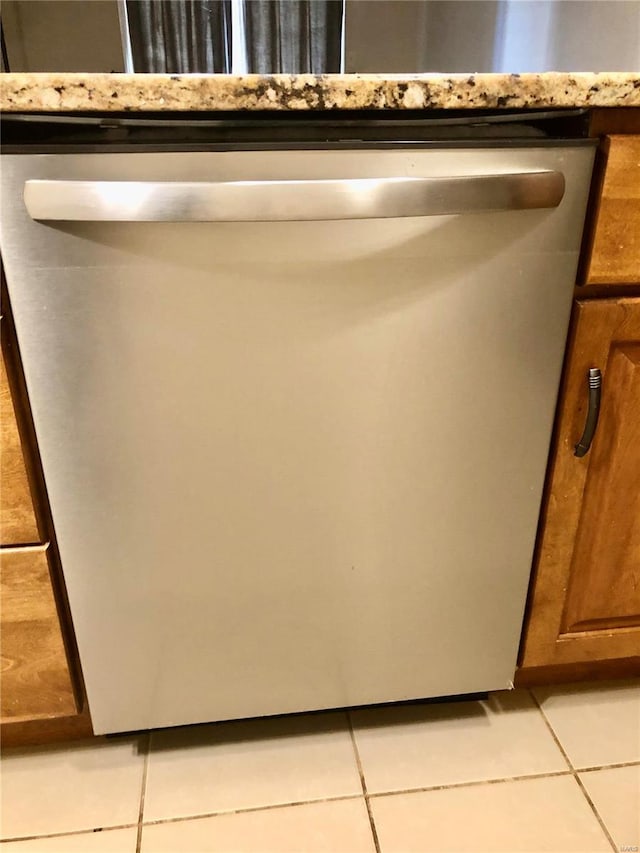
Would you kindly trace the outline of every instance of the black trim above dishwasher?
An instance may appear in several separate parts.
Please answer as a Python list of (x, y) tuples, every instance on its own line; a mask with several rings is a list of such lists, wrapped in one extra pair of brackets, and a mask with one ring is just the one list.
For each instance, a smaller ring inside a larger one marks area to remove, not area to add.
[(139, 146), (147, 150), (177, 151), (380, 147), (391, 146), (418, 147), (503, 146), (577, 144), (588, 141), (589, 110), (576, 110), (504, 110), (497, 113), (485, 110), (465, 110), (397, 111), (382, 115), (377, 111), (320, 111), (316, 113), (231, 112), (225, 113), (179, 113), (39, 114), (9, 113), (1, 116), (2, 150), (7, 153), (55, 153), (98, 150), (120, 152), (136, 150)]

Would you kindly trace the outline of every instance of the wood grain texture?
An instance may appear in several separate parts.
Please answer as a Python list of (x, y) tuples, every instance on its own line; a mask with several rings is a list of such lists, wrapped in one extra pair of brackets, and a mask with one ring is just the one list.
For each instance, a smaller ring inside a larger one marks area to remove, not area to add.
[(589, 122), (589, 136), (596, 137), (610, 134), (640, 134), (640, 108), (597, 108), (590, 111)]
[[(14, 402), (12, 398), (5, 359), (5, 349), (3, 345), (0, 363), (0, 545), (8, 545), (31, 544), (41, 542), (26, 467), (22, 444), (18, 428)], [(6, 322), (2, 321), (0, 329), (3, 339), (6, 331)]]
[(0, 628), (2, 639), (0, 681), (1, 720), (29, 720), (77, 714), (77, 707), (57, 610), (50, 579), (47, 555), (47, 547), (4, 549), (0, 553)]
[(585, 284), (637, 284), (640, 280), (640, 135), (612, 135), (605, 138), (602, 149), (605, 160), (604, 174), (600, 196), (595, 208), (595, 220), (591, 248), (586, 266)]
[(582, 511), (573, 556), (575, 566), (568, 589), (563, 628), (563, 633), (640, 625), (640, 340), (636, 343), (624, 341), (612, 343), (608, 359), (602, 412), (598, 427), (598, 441), (594, 442), (582, 503)]
[(81, 713), (69, 716), (47, 719), (21, 720), (3, 720), (0, 729), (0, 747), (3, 749), (16, 747), (41, 745), (50, 743), (84, 739), (93, 737), (93, 731), (88, 706), (85, 704)]
[(514, 679), (515, 688), (540, 685), (559, 684), (574, 682), (636, 677), (640, 675), (640, 656), (636, 657), (599, 661), (525, 668), (517, 670)]
[[(59, 740), (84, 738), (92, 735), (92, 726), (83, 686), (65, 589), (54, 539), (45, 487), (38, 461), (36, 438), (30, 416), (30, 409), (14, 332), (4, 273), (0, 263), (0, 312), (2, 316), (2, 351), (9, 379), (12, 404), (15, 410), (40, 531), (40, 542), (50, 542), (46, 553), (49, 573), (48, 578), (41, 574), (47, 617), (51, 617), (51, 635), (60, 665), (51, 688), (54, 700), (50, 705), (45, 701), (44, 713), (64, 713), (64, 716), (38, 716), (44, 706), (30, 703), (24, 708), (26, 716), (3, 716), (0, 720), (0, 742), (3, 747), (46, 743)], [(31, 694), (46, 700), (51, 682), (51, 673), (43, 675), (44, 689), (40, 683), (38, 656), (43, 653), (42, 647), (30, 638), (31, 620), (19, 621), (20, 629), (10, 626), (7, 635), (18, 649), (10, 660), (9, 649), (5, 640), (3, 667), (5, 675), (0, 674), (0, 691), (5, 704), (12, 697), (15, 675), (32, 673), (33, 677), (25, 686), (22, 697), (28, 696), (34, 682), (38, 682), (38, 690)], [(60, 633), (53, 600), (57, 606), (57, 612), (62, 629), (76, 702), (69, 700), (69, 677), (64, 671)], [(29, 653), (34, 656), (21, 671), (12, 662)], [(16, 612), (24, 615), (25, 603), (13, 598)], [(55, 699), (58, 682), (62, 688), (62, 702)], [(9, 554), (19, 549), (2, 549), (0, 556)], [(4, 639), (4, 625), (0, 624), (0, 641)], [(83, 709), (76, 714), (76, 705)]]
[[(640, 612), (637, 605), (640, 574), (637, 545), (640, 540), (640, 514), (637, 510), (640, 479), (640, 445), (636, 442), (640, 412), (640, 372), (635, 361), (640, 343), (640, 298), (576, 302), (575, 306), (556, 431), (521, 654), (521, 667), (545, 667), (561, 664), (592, 663), (640, 656)], [(583, 429), (587, 405), (587, 371), (600, 366), (603, 376), (601, 420), (590, 452), (583, 458), (574, 457), (573, 448)]]

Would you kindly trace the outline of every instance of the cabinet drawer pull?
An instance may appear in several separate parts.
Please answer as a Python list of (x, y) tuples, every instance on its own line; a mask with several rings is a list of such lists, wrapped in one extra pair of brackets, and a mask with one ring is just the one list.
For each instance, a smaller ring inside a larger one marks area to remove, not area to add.
[(582, 436), (579, 441), (575, 446), (575, 457), (583, 457), (590, 449), (597, 427), (600, 409), (601, 397), (602, 376), (599, 368), (590, 368), (588, 372), (588, 410), (584, 430)]

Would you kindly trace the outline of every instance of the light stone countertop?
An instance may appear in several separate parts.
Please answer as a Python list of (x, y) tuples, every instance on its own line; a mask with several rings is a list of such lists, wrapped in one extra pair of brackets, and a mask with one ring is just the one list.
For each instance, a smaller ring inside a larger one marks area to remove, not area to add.
[(515, 108), (640, 107), (640, 76), (639, 72), (568, 73), (556, 72), (517, 74), (434, 74), (392, 75), (356, 74), (314, 76), (310, 75), (184, 75), (65, 73), (0, 73), (0, 110), (18, 112), (99, 111), (154, 111), (427, 109), (478, 108), (488, 109)]

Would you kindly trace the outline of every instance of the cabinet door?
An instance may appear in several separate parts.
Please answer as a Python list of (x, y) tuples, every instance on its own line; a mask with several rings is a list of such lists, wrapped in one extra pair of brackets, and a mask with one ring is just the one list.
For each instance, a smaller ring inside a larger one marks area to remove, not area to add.
[(49, 572), (46, 546), (33, 548), (3, 549), (0, 553), (0, 630), (2, 634), (2, 667), (0, 675), (1, 717), (3, 722), (67, 716), (77, 714), (77, 707)]
[[(1, 650), (0, 683), (0, 724), (2, 743), (6, 745), (48, 740), (47, 733), (55, 734), (56, 726), (79, 719), (74, 685), (50, 571), (49, 548), (46, 542), (46, 528), (39, 529), (30, 482), (27, 473), (28, 445), (21, 442), (15, 403), (8, 375), (17, 380), (11, 331), (6, 318), (1, 321), (2, 351), (0, 362), (0, 624)], [(85, 725), (85, 733), (90, 733), (90, 726)]]
[[(40, 538), (27, 474), (24, 456), (9, 385), (3, 352), (0, 361), (0, 540), (1, 546), (32, 544), (40, 542)], [(2, 333), (6, 332), (4, 320), (2, 326)]]
[[(542, 518), (542, 526), (523, 647), (522, 667), (532, 667), (625, 659), (640, 656), (640, 298), (577, 302), (561, 400), (555, 448), (552, 454), (549, 488)], [(599, 423), (589, 452), (580, 459), (573, 454), (584, 427), (588, 401), (588, 370), (594, 366), (602, 370), (602, 395)]]

